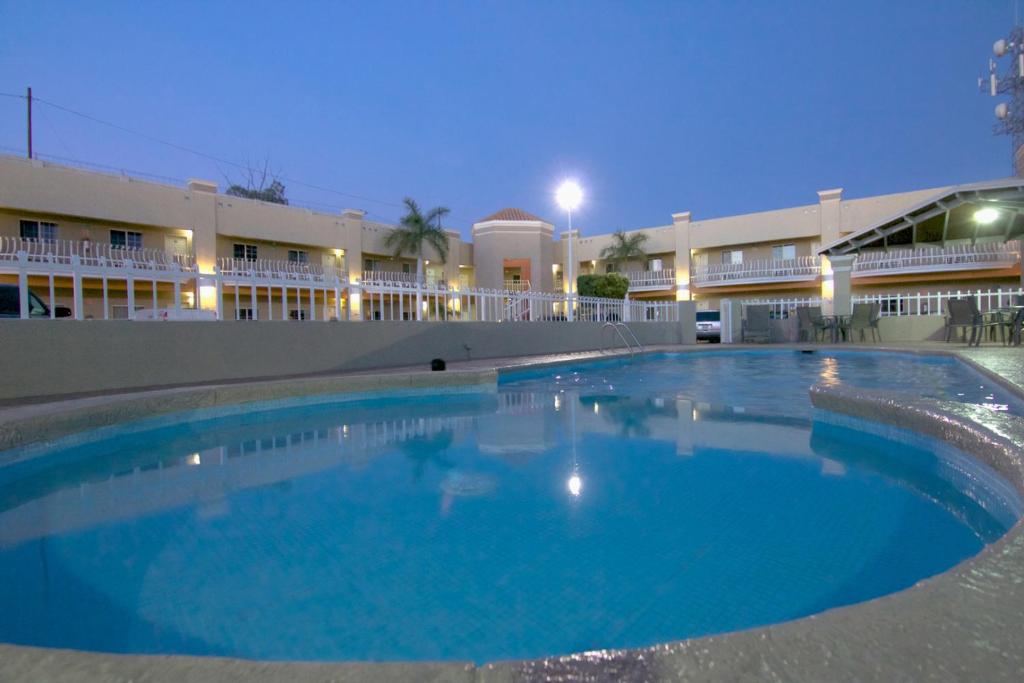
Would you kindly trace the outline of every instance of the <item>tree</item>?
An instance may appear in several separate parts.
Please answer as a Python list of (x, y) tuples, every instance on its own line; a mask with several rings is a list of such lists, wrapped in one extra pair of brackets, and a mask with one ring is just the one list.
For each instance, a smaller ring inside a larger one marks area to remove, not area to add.
[(625, 263), (631, 261), (643, 261), (647, 255), (643, 247), (648, 240), (648, 234), (640, 232), (629, 235), (620, 229), (612, 234), (613, 243), (600, 251), (600, 258), (615, 263)]
[(269, 160), (265, 159), (261, 168), (251, 166), (247, 169), (243, 184), (229, 181), (229, 186), (226, 192), (227, 195), (286, 205), (290, 202), (285, 196), (285, 186), (269, 168)]
[(430, 246), (437, 252), (442, 263), (446, 262), (449, 249), (449, 239), (441, 224), (441, 218), (449, 213), (449, 209), (445, 207), (434, 207), (424, 214), (415, 200), (407, 197), (403, 200), (408, 212), (401, 219), (399, 224), (385, 239), (385, 247), (392, 250), (396, 258), (405, 253), (415, 255), (417, 262), (416, 318), (422, 320), (422, 292), (424, 260), (424, 246)]

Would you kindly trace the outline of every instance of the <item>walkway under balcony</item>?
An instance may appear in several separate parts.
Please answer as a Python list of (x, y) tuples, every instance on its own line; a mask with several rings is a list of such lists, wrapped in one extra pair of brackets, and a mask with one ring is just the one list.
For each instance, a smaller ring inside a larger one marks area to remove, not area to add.
[(870, 277), (906, 274), (1015, 268), (1020, 262), (1020, 241), (1013, 240), (1007, 242), (953, 245), (942, 247), (920, 247), (912, 249), (891, 249), (887, 251), (862, 251), (857, 257), (853, 267), (853, 277)]
[(754, 261), (737, 264), (716, 264), (704, 266), (696, 266), (691, 273), (691, 282), (697, 287), (709, 287), (766, 283), (809, 282), (816, 280), (820, 275), (820, 258), (816, 256), (805, 256), (791, 259)]

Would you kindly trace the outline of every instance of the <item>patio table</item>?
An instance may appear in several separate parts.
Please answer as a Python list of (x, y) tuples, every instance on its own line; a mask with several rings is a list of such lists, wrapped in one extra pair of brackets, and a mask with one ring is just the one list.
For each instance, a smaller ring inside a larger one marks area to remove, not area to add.
[(821, 318), (829, 322), (830, 338), (831, 343), (837, 343), (841, 340), (844, 326), (850, 316), (838, 315), (825, 315)]

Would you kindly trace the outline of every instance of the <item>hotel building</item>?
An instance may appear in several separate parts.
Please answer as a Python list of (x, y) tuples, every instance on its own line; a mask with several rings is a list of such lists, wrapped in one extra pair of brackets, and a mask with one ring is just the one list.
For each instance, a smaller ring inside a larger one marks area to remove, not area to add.
[[(564, 304), (571, 251), (574, 274), (621, 272), (630, 281), (629, 296), (651, 320), (677, 301), (694, 301), (698, 310), (719, 308), (721, 301), (821, 301), (840, 312), (859, 296), (977, 290), (1017, 291), (1022, 280), (1019, 238), (1024, 229), (1018, 213), (1024, 206), (1024, 181), (1018, 178), (860, 198), (844, 198), (842, 189), (821, 189), (807, 205), (706, 220), (691, 209), (672, 214), (666, 224), (625, 231), (647, 234), (645, 261), (621, 264), (602, 260), (602, 250), (613, 243), (611, 233), (593, 234), (596, 226), (557, 234), (553, 222), (511, 207), (480, 219), (472, 227), (472, 242), (451, 231), (448, 259), (428, 251), (424, 282), (416, 283), (416, 260), (407, 253), (396, 258), (384, 245), (393, 226), (370, 220), (357, 208), (330, 213), (219, 194), (216, 183), (198, 180), (175, 186), (3, 155), (0, 159), (0, 283), (28, 284), (19, 291), (31, 315), (39, 313), (41, 302), (68, 307), (78, 319), (173, 317), (191, 311), (225, 319), (427, 319), (527, 320), (571, 317)], [(883, 301), (883, 314), (905, 313)]]

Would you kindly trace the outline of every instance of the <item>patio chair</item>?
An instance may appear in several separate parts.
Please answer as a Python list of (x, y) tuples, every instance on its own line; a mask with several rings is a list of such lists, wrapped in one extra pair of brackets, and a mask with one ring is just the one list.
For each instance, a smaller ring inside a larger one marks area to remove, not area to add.
[(852, 314), (844, 328), (848, 341), (852, 341), (853, 332), (859, 332), (861, 342), (866, 340), (865, 330), (870, 330), (872, 335), (872, 341), (882, 341), (878, 327), (880, 305), (876, 303), (854, 303)]
[[(970, 346), (980, 345), (981, 339), (986, 330), (995, 328), (1003, 332), (1002, 322), (999, 317), (987, 316), (980, 313), (976, 301), (972, 298), (964, 299), (951, 299), (947, 301), (947, 311), (945, 339), (948, 344), (953, 328), (960, 328), (963, 340)], [(972, 335), (967, 339), (966, 332), (969, 327)]]
[(746, 316), (742, 322), (741, 331), (742, 342), (755, 341), (771, 342), (771, 326), (770, 307), (767, 305), (750, 305), (745, 307)]
[(1024, 326), (1024, 308), (1018, 308), (1011, 313), (1003, 315), (999, 320), (1001, 336), (1005, 344), (1011, 344), (1015, 346), (1019, 346), (1021, 342), (1021, 333)]
[(799, 326), (798, 331), (798, 341), (821, 341), (831, 329), (831, 323), (822, 317), (821, 308), (817, 306), (800, 306), (796, 308)]

